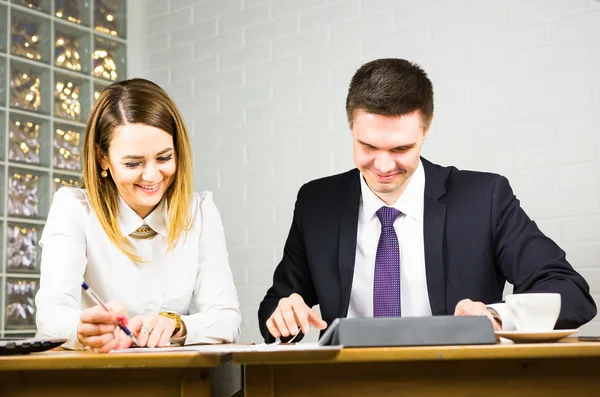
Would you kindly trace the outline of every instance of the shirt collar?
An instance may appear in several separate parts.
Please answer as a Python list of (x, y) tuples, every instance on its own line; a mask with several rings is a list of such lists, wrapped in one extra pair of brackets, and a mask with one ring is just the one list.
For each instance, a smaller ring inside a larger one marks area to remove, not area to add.
[(124, 236), (128, 235), (144, 224), (146, 224), (159, 234), (163, 236), (167, 236), (167, 209), (166, 198), (162, 199), (157, 206), (146, 218), (142, 219), (123, 199), (119, 194), (119, 224), (121, 231)]
[[(392, 206), (404, 214), (416, 220), (421, 220), (423, 216), (425, 177), (423, 166), (419, 159), (419, 163), (406, 189), (398, 199)], [(369, 222), (375, 215), (378, 210), (383, 206), (389, 206), (376, 195), (369, 187), (361, 174), (360, 182), (361, 184), (361, 198), (362, 206), (360, 216), (364, 221)]]

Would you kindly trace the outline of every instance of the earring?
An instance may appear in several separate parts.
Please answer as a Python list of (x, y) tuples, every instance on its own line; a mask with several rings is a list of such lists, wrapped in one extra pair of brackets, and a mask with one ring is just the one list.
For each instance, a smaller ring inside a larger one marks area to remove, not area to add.
[(102, 178), (106, 178), (108, 175), (108, 174), (107, 170), (102, 170), (100, 174)]

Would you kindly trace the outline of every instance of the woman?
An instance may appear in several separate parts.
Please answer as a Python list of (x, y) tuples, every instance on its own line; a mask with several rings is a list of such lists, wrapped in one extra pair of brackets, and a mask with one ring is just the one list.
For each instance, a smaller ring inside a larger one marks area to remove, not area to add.
[[(236, 342), (239, 338), (241, 315), (229, 263), (221, 220), (210, 192), (192, 194), (192, 156), (189, 137), (178, 108), (160, 87), (144, 79), (134, 79), (112, 84), (103, 91), (92, 109), (85, 131), (83, 154), (83, 189), (62, 188), (55, 193), (42, 238), (41, 287), (36, 297), (38, 335), (67, 338), (65, 347), (76, 349), (89, 348), (98, 353), (130, 346), (132, 342), (117, 326), (117, 322), (127, 326), (142, 346), (164, 346), (170, 340), (184, 344)], [(108, 312), (82, 294), (81, 285), (84, 280), (103, 300), (111, 300)]]

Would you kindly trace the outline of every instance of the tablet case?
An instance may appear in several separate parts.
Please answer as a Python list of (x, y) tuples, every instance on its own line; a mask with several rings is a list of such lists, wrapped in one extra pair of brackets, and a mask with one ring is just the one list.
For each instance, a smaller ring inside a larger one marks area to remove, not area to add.
[(345, 347), (370, 347), (403, 346), (461, 345), (496, 344), (496, 337), (490, 320), (484, 316), (429, 316), (426, 317), (372, 318), (339, 318), (333, 321), (329, 327), (319, 340), (319, 345), (341, 345)]

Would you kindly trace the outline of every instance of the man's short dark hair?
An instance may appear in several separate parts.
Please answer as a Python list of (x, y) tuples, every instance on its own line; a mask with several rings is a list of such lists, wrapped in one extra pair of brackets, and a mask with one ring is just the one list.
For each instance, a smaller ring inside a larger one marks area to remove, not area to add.
[(424, 70), (417, 64), (401, 59), (388, 58), (375, 60), (367, 63), (360, 67), (354, 75), (351, 81), (346, 102), (346, 112), (350, 126), (352, 126), (355, 112), (360, 109), (368, 113), (386, 116), (400, 116), (420, 110), (425, 130), (429, 128), (433, 117), (434, 106), (433, 89), (432, 84)]

